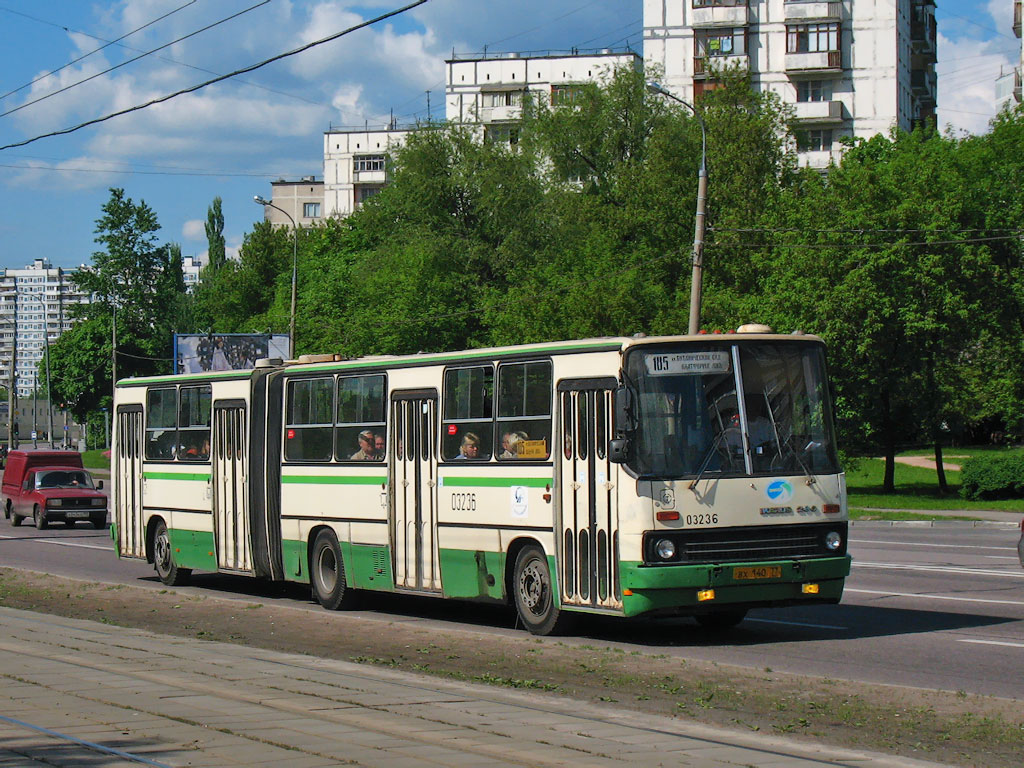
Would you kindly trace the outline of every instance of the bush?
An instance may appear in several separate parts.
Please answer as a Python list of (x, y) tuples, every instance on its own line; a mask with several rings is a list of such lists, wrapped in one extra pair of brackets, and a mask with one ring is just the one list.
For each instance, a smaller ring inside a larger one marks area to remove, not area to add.
[(962, 467), (960, 495), (968, 500), (986, 500), (1016, 498), (1024, 498), (1024, 456), (1017, 454), (1012, 455), (982, 454), (967, 460)]

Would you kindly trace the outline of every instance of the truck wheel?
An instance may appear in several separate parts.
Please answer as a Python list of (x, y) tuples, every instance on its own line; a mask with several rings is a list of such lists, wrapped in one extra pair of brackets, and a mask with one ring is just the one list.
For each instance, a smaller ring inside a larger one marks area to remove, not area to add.
[(576, 618), (573, 614), (564, 612), (556, 603), (547, 559), (539, 546), (529, 545), (521, 550), (516, 558), (513, 581), (513, 599), (519, 617), (530, 633), (538, 635), (563, 634), (570, 630)]
[(39, 505), (35, 505), (33, 515), (35, 526), (37, 530), (45, 530), (48, 526), (48, 522), (45, 517), (45, 515)]
[(342, 555), (336, 536), (332, 530), (326, 529), (320, 532), (315, 539), (311, 555), (310, 570), (313, 595), (319, 604), (329, 610), (350, 609), (354, 607), (357, 597), (355, 591), (347, 586)]
[(180, 568), (175, 564), (166, 524), (162, 520), (157, 523), (154, 539), (154, 563), (156, 571), (161, 581), (167, 586), (180, 586), (188, 583), (191, 575), (191, 569)]
[(106, 516), (101, 517), (95, 517), (90, 520), (95, 530), (96, 529), (103, 529), (107, 528), (107, 523)]

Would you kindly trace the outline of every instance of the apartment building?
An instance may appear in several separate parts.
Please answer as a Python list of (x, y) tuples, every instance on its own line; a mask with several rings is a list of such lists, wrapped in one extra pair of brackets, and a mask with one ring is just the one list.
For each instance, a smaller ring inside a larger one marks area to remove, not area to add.
[[(619, 66), (641, 67), (642, 59), (635, 52), (604, 50), (590, 52), (546, 53), (535, 54), (495, 53), (456, 55), (446, 61), (445, 117), (448, 121), (472, 125), (478, 130), (481, 140), (514, 143), (517, 139), (517, 126), (525, 93), (551, 104), (571, 103), (582, 84), (603, 81)], [(343, 216), (349, 214), (384, 187), (388, 179), (389, 153), (403, 143), (415, 126), (400, 127), (393, 124), (375, 129), (330, 129), (324, 135), (324, 214)]]
[(644, 0), (644, 62), (662, 68), (665, 87), (686, 101), (699, 100), (703, 93), (717, 86), (715, 73), (730, 66), (747, 70), (755, 88), (773, 91), (794, 108), (800, 163), (820, 168), (839, 158), (841, 136), (866, 137), (888, 132), (894, 125), (905, 130), (935, 115), (937, 87), (935, 68), (937, 35), (934, 0), (669, 0)]
[[(1011, 108), (1022, 102), (1022, 73), (1024, 73), (1024, 45), (1018, 44), (1019, 62), (1013, 66), (1003, 68), (995, 84), (996, 108), (1001, 109), (1007, 106)], [(1022, 37), (1022, 0), (1013, 0), (1013, 14), (1012, 31), (1019, 41)]]
[(70, 310), (74, 304), (89, 303), (89, 296), (81, 292), (71, 281), (74, 271), (52, 266), (48, 260), (40, 258), (22, 269), (4, 268), (0, 281), (0, 369), (5, 384), (10, 383), (12, 351), (16, 352), (16, 393), (19, 398), (31, 398), (38, 382), (38, 365), (44, 357), (47, 348), (71, 327)]
[(273, 224), (291, 226), (292, 220), (299, 226), (310, 226), (323, 218), (324, 200), (324, 183), (313, 176), (307, 176), (295, 181), (280, 179), (271, 183), (272, 193), (271, 202), (287, 213), (283, 213), (269, 206), (265, 207), (265, 220)]

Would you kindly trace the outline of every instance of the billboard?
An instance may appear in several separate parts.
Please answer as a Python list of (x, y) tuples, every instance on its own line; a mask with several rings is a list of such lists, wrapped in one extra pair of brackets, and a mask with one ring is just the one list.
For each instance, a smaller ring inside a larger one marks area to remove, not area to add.
[(174, 334), (175, 373), (192, 373), (253, 368), (259, 358), (288, 358), (289, 338), (287, 334)]

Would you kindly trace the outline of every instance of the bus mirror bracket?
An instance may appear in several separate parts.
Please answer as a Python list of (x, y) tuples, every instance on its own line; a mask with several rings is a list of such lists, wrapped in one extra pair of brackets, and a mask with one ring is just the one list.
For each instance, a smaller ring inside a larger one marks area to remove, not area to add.
[(614, 411), (616, 432), (620, 434), (632, 432), (636, 428), (635, 420), (633, 396), (632, 390), (624, 386), (620, 386), (615, 389), (614, 396)]
[(628, 461), (630, 449), (630, 439), (622, 437), (618, 437), (610, 440), (608, 444), (608, 459), (611, 463), (622, 464)]

